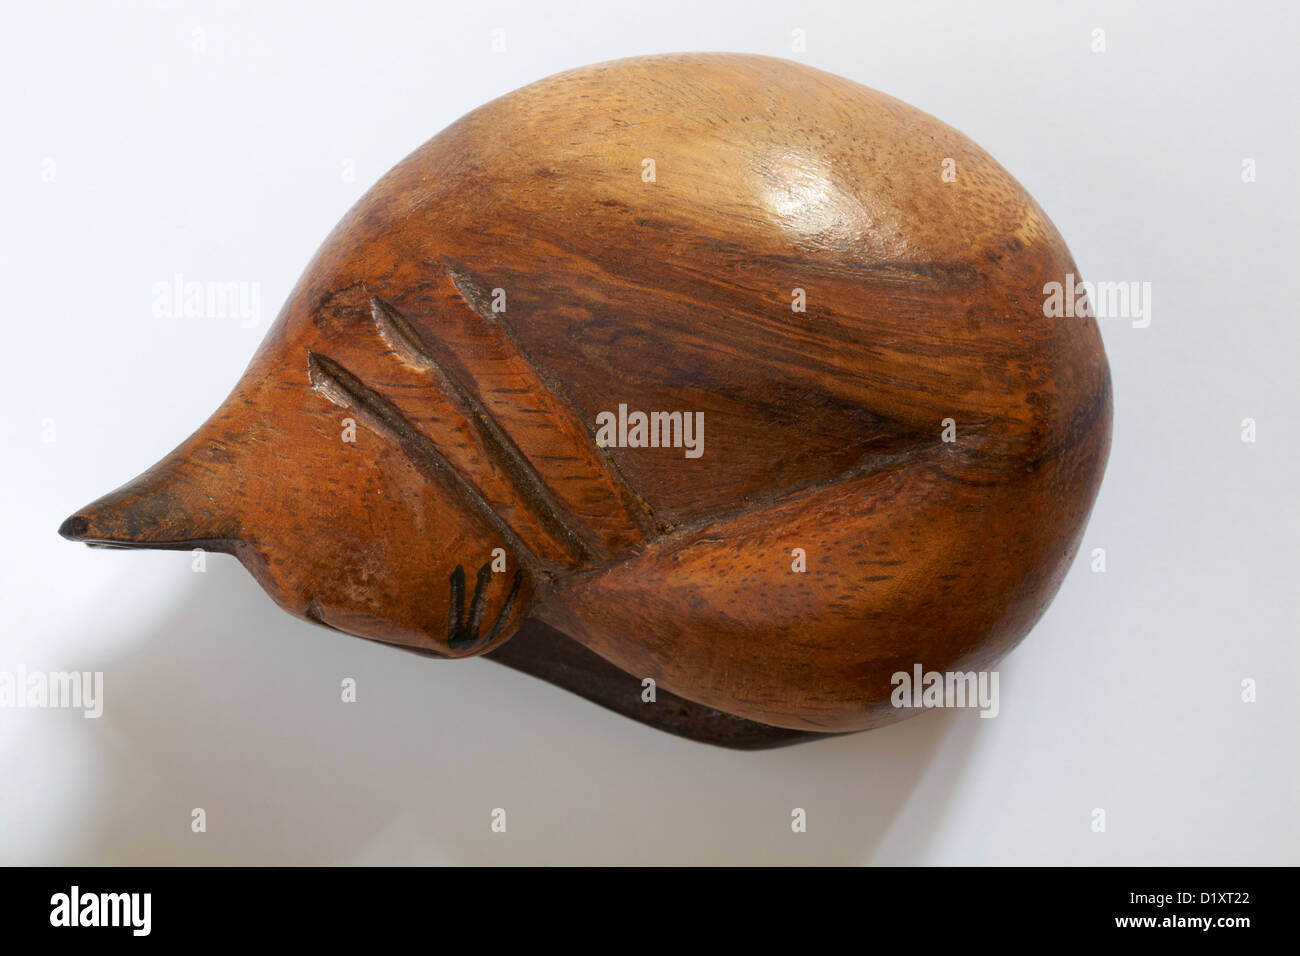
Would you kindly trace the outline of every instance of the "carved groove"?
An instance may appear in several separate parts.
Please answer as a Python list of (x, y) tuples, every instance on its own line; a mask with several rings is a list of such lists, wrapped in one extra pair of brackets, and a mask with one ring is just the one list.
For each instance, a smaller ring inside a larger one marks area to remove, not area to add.
[(517, 570), (513, 576), (510, 589), (495, 622), (486, 635), (480, 640), (478, 634), (483, 613), (486, 605), (488, 584), (494, 575), (489, 564), (482, 565), (477, 574), (474, 593), (471, 600), (468, 618), (465, 612), (465, 574), (463, 566), (458, 564), (450, 576), (450, 596), (448, 608), (448, 632), (447, 645), (454, 650), (470, 650), (489, 645), (499, 634), (511, 615), (522, 583), (522, 571)]
[(516, 495), (536, 515), (553, 539), (567, 552), (574, 563), (582, 563), (600, 550), (600, 545), (589, 530), (566, 519), (566, 511), (549, 491), (540, 475), (490, 413), (451, 372), (447, 366), (435, 359), (405, 318), (393, 305), (373, 295), (370, 300), (372, 317), (382, 337), (401, 358), (409, 364), (429, 370), (441, 392), (475, 428), (488, 452), (501, 467)]
[[(533, 372), (558, 404), (574, 419), (581, 419), (574, 410), (573, 404), (556, 382), (547, 379), (515, 336), (507, 323), (501, 322), (493, 311), (487, 293), (463, 266), (444, 254), (441, 259), (456, 290), (473, 313), (498, 332), (514, 351)], [(649, 506), (628, 484), (613, 458), (599, 453), (598, 448), (592, 460), (600, 463), (605, 474), (615, 486), (626, 516), (644, 537), (652, 536), (656, 527)], [(597, 448), (585, 426), (580, 431), (587, 439), (589, 450)]]
[(315, 389), (337, 404), (353, 409), (373, 427), (394, 439), (414, 464), (475, 510), (484, 521), (501, 535), (521, 557), (534, 566), (538, 564), (538, 557), (499, 516), (477, 486), (452, 467), (433, 442), (421, 432), (389, 401), (368, 387), (336, 361), (320, 353), (308, 351), (309, 377)]
[(476, 314), (489, 323), (498, 324), (495, 314), (492, 310), (488, 295), (482, 287), (456, 264), (445, 256), (443, 260), (449, 275), (454, 285), (461, 296)]

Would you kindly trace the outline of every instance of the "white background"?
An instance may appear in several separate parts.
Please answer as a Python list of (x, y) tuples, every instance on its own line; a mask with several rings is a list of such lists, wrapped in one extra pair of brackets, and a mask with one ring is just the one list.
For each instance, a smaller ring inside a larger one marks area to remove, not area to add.
[[(784, 3), (235, 3), (129, 2), (65, 5), (5, 2), (0, 41), (0, 268), (4, 374), (0, 378), (0, 669), (103, 670), (106, 701), (99, 721), (65, 710), (0, 710), (0, 863), (710, 862), (715, 863), (1297, 863), (1297, 571), (1297, 126), (1296, 5)], [(879, 731), (764, 753), (730, 753), (655, 732), (488, 661), (429, 661), (299, 622), (278, 610), (233, 559), (217, 555), (196, 575), (186, 553), (95, 551), (57, 538), (59, 521), (168, 453), (225, 398), (317, 244), (375, 178), (430, 136), (481, 102), (562, 69), (621, 56), (682, 50), (732, 50), (789, 56), (898, 96), (966, 132), (1025, 184), (1067, 238), (1084, 278), (1152, 282), (1151, 327), (1102, 321), (1115, 383), (1115, 447), (1083, 549), (1050, 612), (1001, 668), (1001, 715), (936, 711)], [(260, 282), (262, 321), (154, 318), (152, 287), (174, 277)], [(340, 704), (340, 680), (357, 678), (359, 702)], [(791, 807), (807, 809), (808, 833), (790, 833)], [(508, 833), (489, 832), (492, 808), (508, 809)], [(1105, 548), (1108, 571), (1091, 573), (1088, 553)], [(190, 832), (193, 807), (207, 810), (207, 833)], [(1242, 418), (1257, 420), (1258, 442), (1242, 443)], [(1240, 701), (1242, 679), (1257, 680), (1258, 702)], [(793, 29), (806, 30), (807, 52), (790, 53)], [(1257, 161), (1258, 182), (1242, 183), (1244, 157)], [(1091, 832), (1093, 808), (1106, 809), (1107, 832)], [(1096, 27), (1106, 29), (1107, 52), (1089, 50)], [(506, 30), (506, 52), (491, 52), (492, 29)]]

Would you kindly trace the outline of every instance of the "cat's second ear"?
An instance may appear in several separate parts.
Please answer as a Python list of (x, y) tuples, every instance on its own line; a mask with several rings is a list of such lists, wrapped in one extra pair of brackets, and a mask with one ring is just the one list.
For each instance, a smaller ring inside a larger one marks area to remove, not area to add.
[(228, 451), (218, 442), (208, 439), (207, 425), (176, 450), (140, 476), (75, 512), (63, 522), (58, 531), (65, 538), (95, 546), (184, 550), (200, 547), (210, 550), (233, 552), (239, 544), (241, 518), (231, 501), (231, 489), (237, 487)]

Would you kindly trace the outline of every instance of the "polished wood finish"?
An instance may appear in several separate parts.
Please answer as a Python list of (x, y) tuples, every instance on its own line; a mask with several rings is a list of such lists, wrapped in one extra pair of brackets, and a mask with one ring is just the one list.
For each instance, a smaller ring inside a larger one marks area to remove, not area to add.
[[(143, 476), (69, 518), (61, 532), (78, 540), (149, 547), (205, 546), (237, 555), (282, 608), (338, 630), (453, 658), (497, 651), (527, 619), (543, 622), (625, 674), (627, 699), (638, 702), (643, 677), (694, 706), (772, 728), (819, 733), (867, 729), (915, 712), (890, 706), (893, 672), (990, 668), (1023, 637), (1051, 600), (1075, 552), (1103, 472), (1112, 421), (1109, 371), (1094, 319), (1043, 317), (1044, 285), (1078, 272), (1059, 233), (1011, 175), (958, 132), (897, 100), (807, 66), (750, 55), (641, 57), (567, 72), (507, 95), (462, 118), (394, 168), (349, 212), (318, 252), (232, 396), (192, 438)], [(703, 455), (689, 458), (681, 447), (623, 447), (597, 440), (599, 414), (627, 410), (704, 413)], [(533, 641), (532, 671), (546, 671), (546, 645)], [(605, 695), (618, 700), (617, 678), (604, 671)], [(806, 573), (792, 570), (794, 548), (806, 552)]]

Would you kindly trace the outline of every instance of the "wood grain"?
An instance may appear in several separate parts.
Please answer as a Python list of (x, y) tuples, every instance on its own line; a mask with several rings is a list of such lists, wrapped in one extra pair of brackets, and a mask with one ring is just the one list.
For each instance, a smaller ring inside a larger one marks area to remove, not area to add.
[[(1015, 179), (960, 133), (892, 98), (809, 67), (763, 57), (695, 54), (621, 60), (560, 74), (491, 102), (455, 123), (395, 167), (349, 212), (315, 256), (232, 396), (195, 435), (148, 473), (69, 518), (61, 532), (77, 540), (148, 547), (203, 546), (236, 554), (284, 609), (336, 629), (450, 658), (495, 651), (528, 619), (576, 642), (626, 675), (628, 700), (637, 701), (646, 677), (708, 721), (722, 714), (772, 728), (821, 733), (862, 730), (914, 713), (889, 704), (895, 671), (989, 669), (1029, 631), (1056, 591), (1076, 551), (1105, 466), (1112, 418), (1109, 370), (1095, 320), (1044, 318), (1043, 286), (1078, 272), (1059, 233)], [(601, 447), (596, 418), (619, 408), (704, 415), (704, 454), (692, 459), (679, 447)], [(564, 682), (564, 667), (546, 667), (547, 642), (535, 640), (511, 664)], [(617, 679), (602, 671), (600, 694), (618, 710)], [(807, 572), (792, 571), (793, 549), (807, 553)]]

